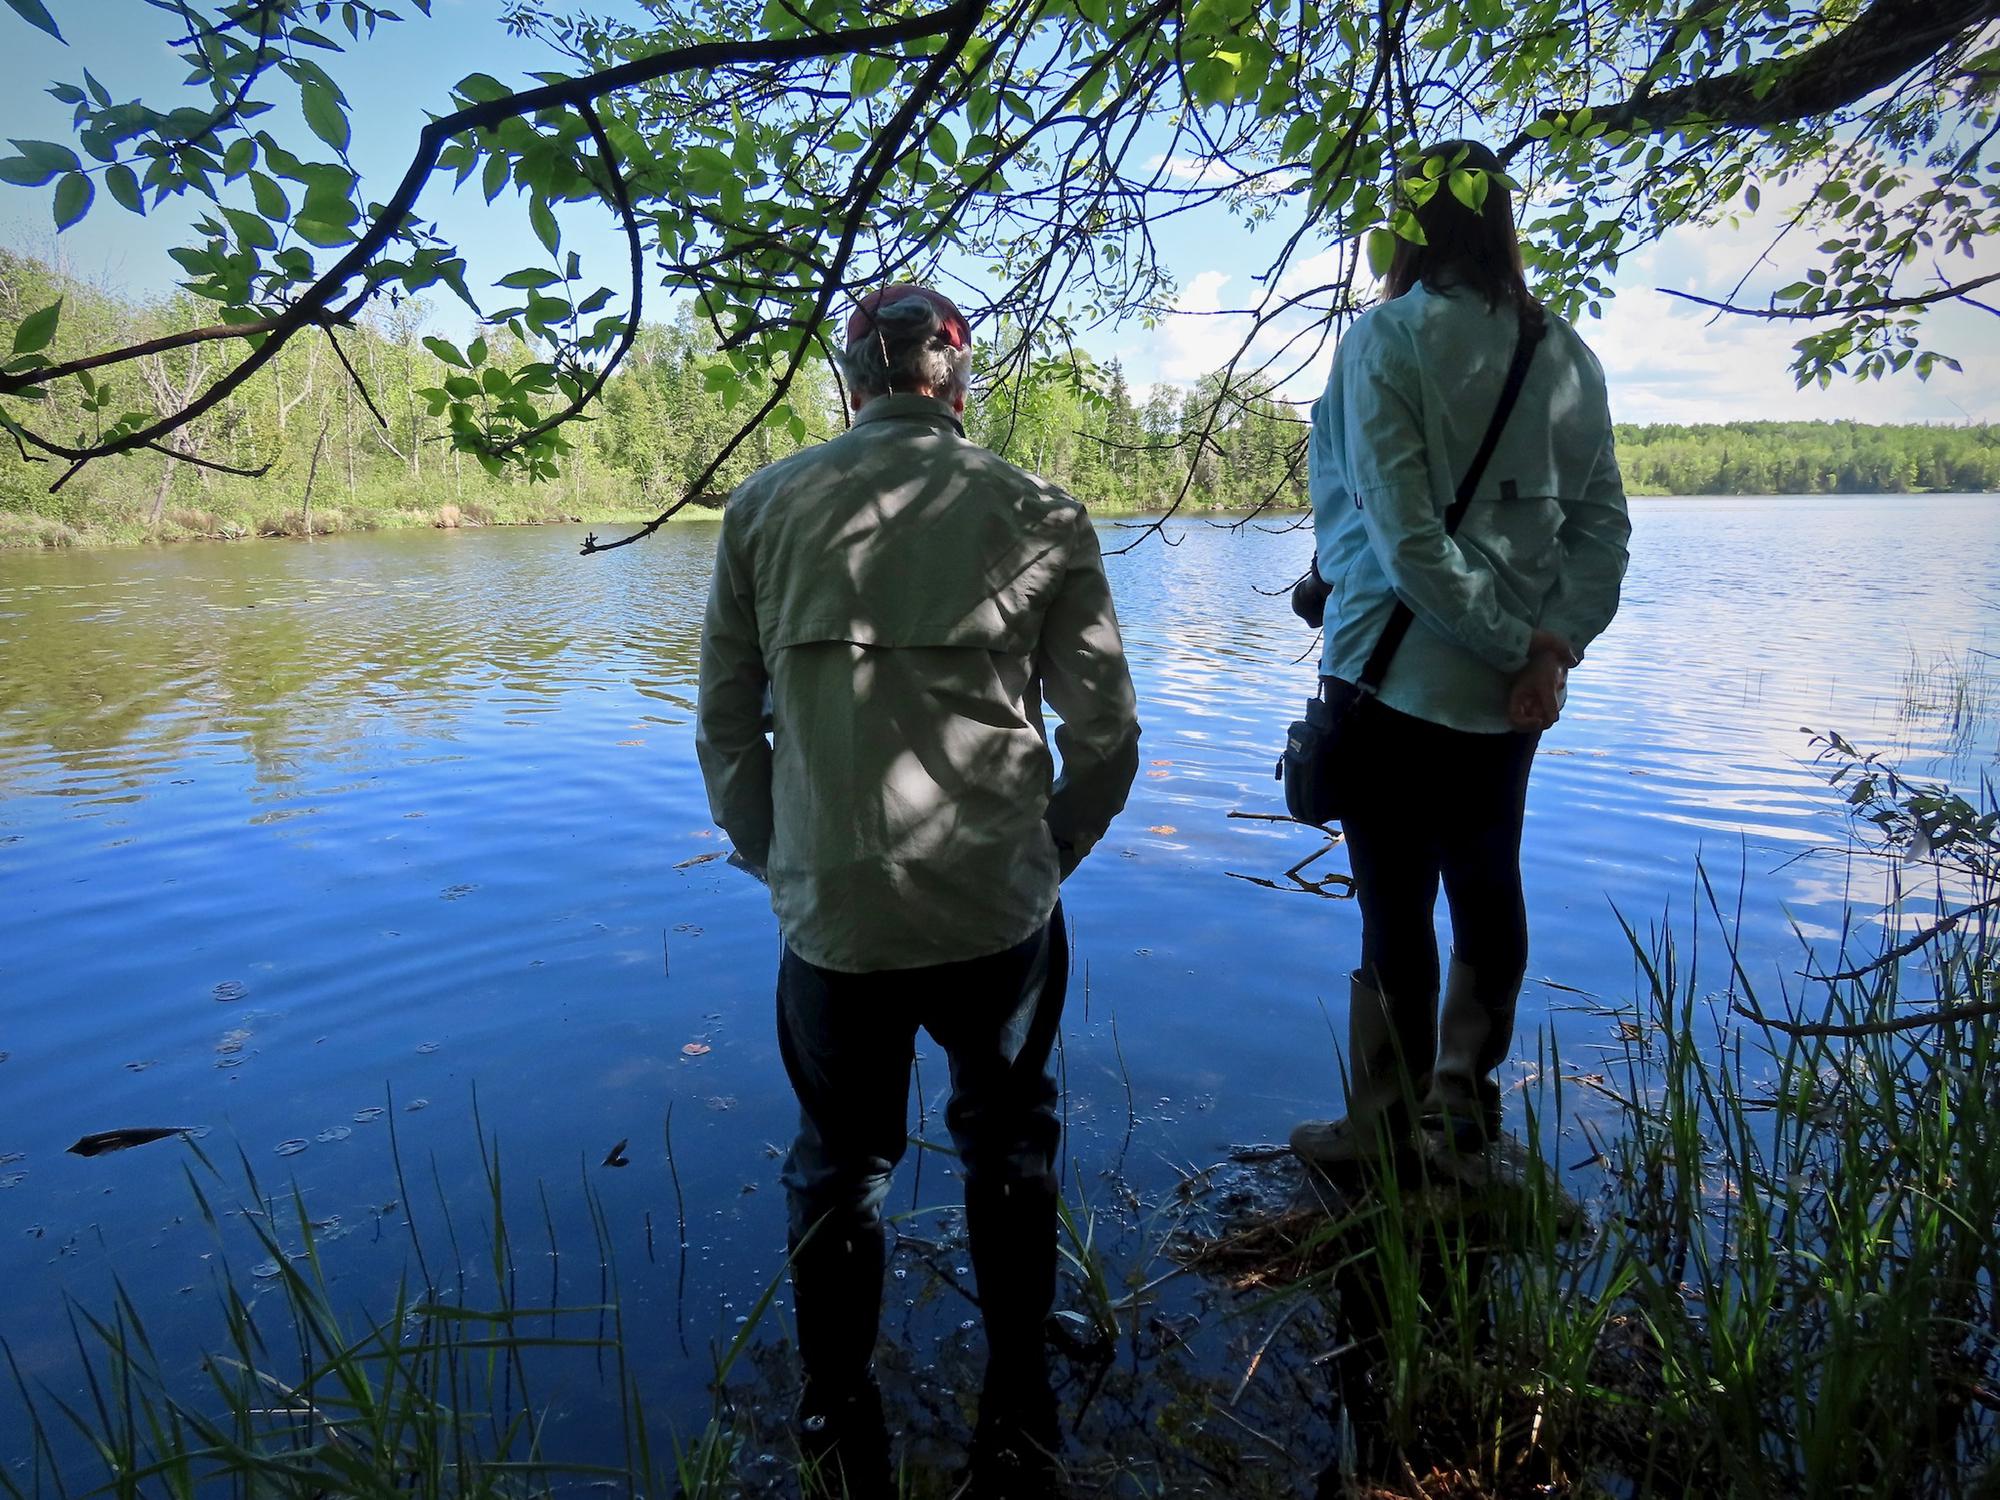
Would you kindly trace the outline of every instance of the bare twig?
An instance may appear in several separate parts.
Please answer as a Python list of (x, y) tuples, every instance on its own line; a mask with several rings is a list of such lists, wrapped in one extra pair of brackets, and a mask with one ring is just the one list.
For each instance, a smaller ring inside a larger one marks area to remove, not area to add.
[(1853, 969), (1821, 974), (1803, 971), (1801, 977), (1828, 982), (1852, 981), (1865, 977), (1893, 964), (1926, 946), (1938, 937), (1951, 932), (1966, 918), (2000, 908), (2000, 895), (1950, 913), (1867, 964)]
[(2000, 1001), (1962, 1004), (1930, 1010), (1878, 1021), (1854, 1023), (1797, 1023), (1768, 1016), (1754, 1006), (1737, 1001), (1732, 1006), (1736, 1013), (1758, 1024), (1791, 1036), (1801, 1038), (1859, 1038), (1894, 1034), (1931, 1026), (1955, 1024), (2000, 1014)]

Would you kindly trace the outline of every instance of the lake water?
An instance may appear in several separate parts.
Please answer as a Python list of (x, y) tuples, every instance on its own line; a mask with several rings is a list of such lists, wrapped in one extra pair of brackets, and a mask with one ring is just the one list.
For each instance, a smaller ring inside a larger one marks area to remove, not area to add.
[[(205, 1126), (211, 1155), (242, 1149), (269, 1189), (292, 1181), (353, 1234), (327, 1248), (341, 1284), (379, 1303), (402, 1260), (381, 1108), (391, 1110), (411, 1169), (474, 1218), (483, 1198), (472, 1096), (523, 1194), (539, 1178), (565, 1243), (590, 1242), (580, 1176), (600, 1193), (654, 1410), (681, 1424), (700, 1421), (708, 1339), (727, 1336), (783, 1259), (776, 1159), (793, 1116), (769, 1021), (777, 939), (761, 888), (721, 863), (690, 745), (698, 630), (715, 527), (693, 522), (626, 551), (583, 560), (565, 529), (495, 530), (0, 558), (0, 1328), (27, 1369), (74, 1393), (61, 1293), (100, 1306), (118, 1275), (170, 1343), (215, 1339), (211, 1278), (259, 1284), (193, 1214), (175, 1142), (87, 1160), (64, 1152), (83, 1133), (128, 1126)], [(1572, 992), (1629, 997), (1633, 965), (1613, 908), (1642, 925), (1689, 915), (1703, 858), (1732, 903), (1741, 882), (1750, 972), (1778, 981), (1801, 965), (1789, 923), (1822, 938), (1881, 888), (1840, 856), (1846, 827), (1799, 727), (1832, 728), (1916, 772), (1974, 786), (2000, 752), (1992, 652), (2000, 649), (2000, 499), (1948, 497), (1638, 500), (1626, 605), (1583, 669), (1532, 780), (1525, 856), (1534, 945), (1521, 1028), (1551, 1025), (1573, 1056), (1603, 1034)], [(1358, 932), (1353, 904), (1268, 885), (1320, 844), (1307, 829), (1236, 815), (1281, 811), (1270, 769), (1284, 728), (1311, 687), (1307, 634), (1274, 597), (1304, 563), (1307, 541), (1280, 521), (1233, 529), (1195, 520), (1109, 563), (1143, 706), (1143, 767), (1129, 809), (1066, 891), (1078, 958), (1065, 1044), (1071, 1190), (1116, 1208), (1111, 1168), (1142, 1197), (1241, 1140), (1270, 1140), (1335, 1100), (1333, 1045)], [(669, 1105), (692, 1258), (681, 1284), (661, 1131)], [(956, 1195), (935, 1157), (920, 1180), (906, 1161), (895, 1204), (929, 1207)], [(925, 1124), (936, 1135), (942, 1066), (925, 1056)], [(24, 1452), (10, 1404), (0, 1399), (0, 1455)], [(965, 1314), (961, 1303), (908, 1334), (936, 1338)], [(632, 1168), (599, 1165), (622, 1139)], [(1337, 849), (1305, 874), (1345, 869)]]

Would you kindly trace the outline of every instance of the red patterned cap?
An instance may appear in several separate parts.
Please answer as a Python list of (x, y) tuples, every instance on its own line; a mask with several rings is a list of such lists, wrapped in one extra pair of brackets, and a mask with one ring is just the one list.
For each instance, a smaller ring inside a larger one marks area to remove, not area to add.
[(935, 290), (910, 284), (896, 284), (871, 291), (861, 298), (846, 324), (846, 342), (850, 346), (880, 326), (893, 327), (899, 320), (890, 314), (902, 305), (915, 301), (927, 303), (939, 315), (941, 336), (955, 349), (968, 349), (971, 341), (969, 322), (951, 300)]

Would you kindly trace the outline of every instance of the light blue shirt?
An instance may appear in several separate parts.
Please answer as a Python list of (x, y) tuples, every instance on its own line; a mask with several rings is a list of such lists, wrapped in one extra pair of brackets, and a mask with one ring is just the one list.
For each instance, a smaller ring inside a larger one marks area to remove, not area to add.
[(1491, 309), (1472, 291), (1432, 292), (1421, 285), (1362, 314), (1340, 342), (1326, 390), (1314, 407), (1308, 463), (1318, 567), (1329, 584), (1322, 672), (1357, 681), (1400, 594), (1416, 618), (1390, 666), (1379, 696), (1391, 708), (1462, 731), (1505, 732), (1509, 681), (1525, 664), (1531, 630), (1542, 626), (1566, 636), (1579, 653), (1608, 626), (1617, 608), (1630, 528), (1601, 367), (1574, 329), (1552, 314), (1513, 412), (1458, 531), (1447, 537), (1443, 520), (1495, 409), (1514, 348), (1518, 321), (1512, 308)]

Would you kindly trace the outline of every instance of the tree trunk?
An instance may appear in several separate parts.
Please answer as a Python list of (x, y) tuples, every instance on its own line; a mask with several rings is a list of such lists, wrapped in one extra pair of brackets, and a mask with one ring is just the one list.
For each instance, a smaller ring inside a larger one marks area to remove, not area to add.
[(302, 500), (302, 526), (306, 537), (310, 539), (313, 535), (310, 520), (310, 500), (318, 463), (324, 446), (331, 417), (330, 412), (323, 414), (321, 427), (312, 452)]
[(171, 490), (173, 476), (179, 461), (169, 453), (165, 458), (163, 471), (149, 517), (149, 527), (157, 527), (161, 519), (164, 507)]

